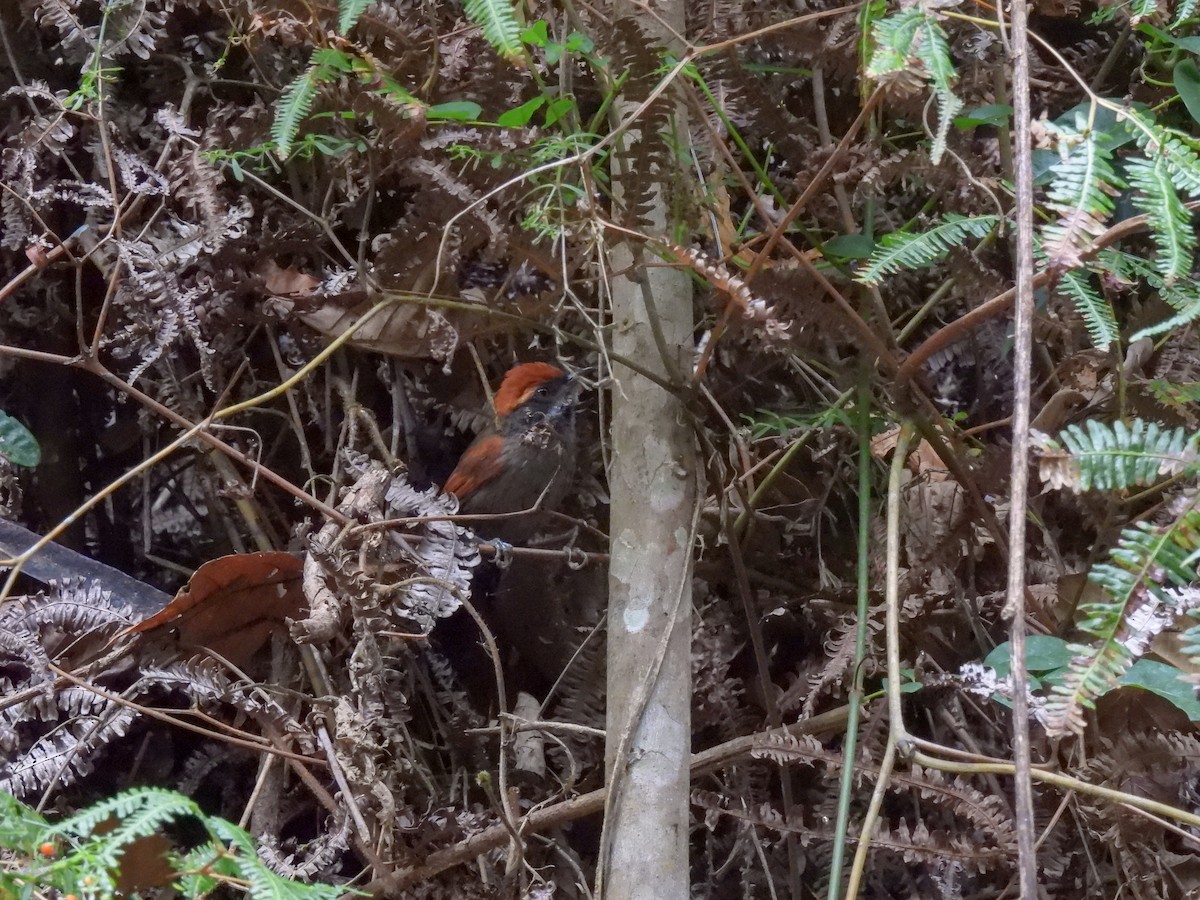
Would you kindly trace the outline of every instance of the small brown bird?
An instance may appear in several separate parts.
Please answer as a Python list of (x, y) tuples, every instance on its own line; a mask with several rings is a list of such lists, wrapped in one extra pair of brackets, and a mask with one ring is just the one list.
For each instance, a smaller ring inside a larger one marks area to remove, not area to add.
[[(518, 365), (507, 371), (494, 398), (498, 427), (483, 433), (471, 444), (444, 485), (444, 490), (459, 497), (461, 513), (469, 515), (516, 513), (535, 507), (554, 510), (564, 499), (574, 475), (576, 448), (575, 414), (579, 387), (573, 376), (552, 365), (538, 362)], [(480, 522), (477, 531), (493, 536), (521, 540), (537, 525), (524, 516), (509, 520)]]

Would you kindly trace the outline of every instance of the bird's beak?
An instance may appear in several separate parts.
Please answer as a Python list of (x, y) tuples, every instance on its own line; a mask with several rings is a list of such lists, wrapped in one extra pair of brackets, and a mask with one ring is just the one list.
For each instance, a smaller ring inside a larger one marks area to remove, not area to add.
[(575, 409), (582, 386), (573, 374), (567, 374), (561, 390), (558, 396), (548, 412), (550, 418), (560, 418), (571, 414)]

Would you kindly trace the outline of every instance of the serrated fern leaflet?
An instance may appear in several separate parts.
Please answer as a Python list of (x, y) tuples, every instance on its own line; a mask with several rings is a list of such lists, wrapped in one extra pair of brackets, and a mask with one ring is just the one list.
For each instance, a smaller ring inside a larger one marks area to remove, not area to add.
[(1057, 284), (1057, 291), (1069, 299), (1083, 320), (1093, 344), (1097, 349), (1104, 350), (1119, 339), (1119, 331), (1111, 304), (1096, 289), (1088, 272), (1084, 270), (1070, 270), (1062, 273)]
[(1191, 227), (1191, 217), (1178, 194), (1165, 157), (1157, 154), (1153, 159), (1135, 158), (1128, 161), (1127, 168), (1130, 184), (1135, 188), (1134, 203), (1147, 217), (1158, 253), (1154, 260), (1156, 269), (1168, 283), (1185, 276), (1191, 271), (1196, 241), (1195, 234)]
[(515, 64), (523, 62), (524, 56), (523, 47), (520, 40), (521, 28), (517, 18), (516, 10), (511, 0), (464, 0), (464, 8), (471, 21), (479, 27), (488, 43), (508, 61)]
[(998, 224), (998, 216), (979, 216), (971, 218), (949, 213), (942, 222), (929, 229), (916, 233), (898, 232), (884, 236), (862, 271), (857, 275), (856, 280), (867, 285), (876, 285), (886, 276), (899, 271), (921, 268), (941, 259), (952, 247), (960, 246), (968, 237), (983, 238)]

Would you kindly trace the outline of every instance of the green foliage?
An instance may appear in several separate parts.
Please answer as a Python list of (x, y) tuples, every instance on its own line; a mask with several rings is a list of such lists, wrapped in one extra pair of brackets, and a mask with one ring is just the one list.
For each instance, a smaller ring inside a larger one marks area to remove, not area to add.
[(1112, 688), (1146, 650), (1152, 637), (1186, 611), (1181, 593), (1196, 577), (1194, 554), (1200, 546), (1200, 513), (1192, 508), (1164, 527), (1140, 521), (1123, 530), (1117, 546), (1110, 553), (1110, 562), (1094, 566), (1088, 578), (1105, 589), (1104, 599), (1079, 606), (1082, 618), (1077, 627), (1095, 640), (1090, 645), (1072, 644), (1073, 658), (1061, 685), (1055, 685), (1045, 707), (1047, 731), (1052, 734), (1081, 733), (1084, 727), (1083, 710), (1093, 706), (1096, 698)]
[(1073, 268), (1082, 264), (1083, 254), (1093, 238), (1105, 231), (1105, 223), (1114, 210), (1114, 198), (1125, 185), (1113, 169), (1111, 148), (1090, 125), (1082, 113), (1077, 113), (1074, 128), (1062, 128), (1053, 123), (1047, 123), (1047, 128), (1057, 135), (1059, 159), (1051, 168), (1052, 178), (1047, 194), (1047, 204), (1059, 217), (1042, 229), (1042, 249), (1054, 268)]
[(1170, 26), (1173, 29), (1177, 28), (1196, 14), (1198, 3), (1200, 0), (1182, 0), (1182, 2), (1177, 3), (1175, 7), (1175, 17)]
[(1119, 420), (1112, 425), (1096, 420), (1069, 426), (1059, 434), (1060, 443), (1049, 438), (1043, 440), (1043, 456), (1040, 462), (1042, 477), (1056, 487), (1064, 486), (1080, 491), (1096, 489), (1113, 491), (1152, 484), (1163, 478), (1195, 470), (1199, 434), (1188, 435), (1183, 428), (1163, 429), (1156, 423), (1135, 418), (1129, 426)]
[(1187, 405), (1200, 403), (1200, 382), (1176, 383), (1156, 379), (1146, 382), (1146, 387), (1154, 397), (1157, 402), (1184, 415), (1189, 414)]
[(339, 7), (338, 30), (340, 34), (345, 35), (351, 31), (358, 19), (374, 0), (339, 0)]
[(118, 896), (116, 879), (123, 853), (136, 841), (161, 833), (162, 827), (186, 818), (200, 823), (207, 838), (183, 856), (173, 855), (173, 861), (184, 896), (199, 897), (221, 886), (241, 888), (252, 898), (291, 898), (297, 900), (333, 900), (346, 892), (342, 887), (323, 884), (308, 885), (283, 878), (268, 869), (256, 853), (253, 839), (242, 829), (218, 817), (206, 815), (195, 802), (178, 793), (157, 788), (136, 788), (112, 797), (53, 824), (8, 794), (0, 794), (0, 846), (10, 857), (0, 873), (0, 896), (25, 896), (48, 889), (90, 900), (102, 900)]
[[(1107, 562), (1093, 566), (1088, 578), (1104, 590), (1101, 599), (1080, 605), (1079, 631), (1094, 638), (1090, 644), (1071, 644), (1071, 662), (1053, 683), (1044, 710), (1049, 734), (1080, 733), (1084, 726), (1083, 709), (1093, 706), (1096, 698), (1121, 683), (1138, 684), (1177, 701), (1174, 681), (1144, 667), (1140, 682), (1121, 680), (1148, 647), (1154, 636), (1200, 604), (1200, 597), (1188, 587), (1196, 578), (1196, 558), (1200, 551), (1200, 515), (1193, 500), (1165, 523), (1136, 522), (1124, 529)], [(1040, 476), (1057, 489), (1120, 491), (1154, 484), (1163, 478), (1195, 473), (1200, 434), (1190, 434), (1182, 428), (1165, 429), (1155, 423), (1137, 419), (1128, 424), (1120, 421), (1110, 425), (1095, 420), (1067, 427), (1056, 441), (1043, 436)]]
[(761, 409), (756, 411), (753, 416), (743, 416), (751, 430), (751, 436), (755, 441), (767, 437), (792, 437), (796, 431), (823, 430), (839, 426), (847, 428), (855, 427), (853, 413), (836, 406), (831, 406), (817, 411), (777, 411)]
[(948, 36), (931, 9), (924, 4), (916, 4), (875, 23), (873, 33), (874, 51), (867, 68), (867, 75), (876, 80), (908, 70), (915, 64), (919, 75), (931, 85), (938, 102), (938, 122), (931, 153), (932, 162), (938, 163), (945, 151), (947, 134), (953, 119), (964, 106), (952, 89), (958, 76), (952, 61)]
[[(344, 78), (352, 78), (378, 96), (400, 107), (405, 115), (425, 114), (428, 119), (460, 119), (464, 117), (461, 110), (439, 107), (429, 107), (387, 74), (378, 70), (370, 61), (349, 52), (332, 48), (319, 48), (313, 51), (307, 69), (285, 88), (277, 105), (271, 132), (275, 153), (284, 160), (292, 154), (302, 122), (307, 118), (322, 86)], [(478, 105), (470, 104), (477, 113)], [(321, 144), (313, 147), (321, 152)]]
[(1157, 289), (1160, 297), (1176, 311), (1175, 315), (1146, 327), (1131, 336), (1131, 341), (1160, 334), (1183, 327), (1200, 318), (1200, 283), (1191, 278), (1180, 279), (1171, 284), (1167, 284), (1156, 278), (1147, 278), (1148, 282)]
[(522, 29), (517, 17), (517, 10), (511, 0), (464, 0), (464, 8), (471, 21), (480, 28), (485, 38), (499, 54), (511, 63), (518, 64), (524, 62), (524, 50), (521, 40)]
[(1086, 270), (1078, 269), (1063, 272), (1057, 283), (1057, 291), (1068, 298), (1082, 318), (1093, 344), (1097, 349), (1106, 350), (1119, 339), (1119, 330), (1111, 304), (1099, 292), (1094, 285), (1093, 280)]
[(291, 153), (292, 143), (299, 131), (301, 122), (309, 113), (317, 96), (319, 85), (331, 79), (331, 70), (319, 66), (314, 62), (318, 53), (314, 52), (312, 61), (306, 71), (285, 88), (278, 102), (271, 132), (277, 154), (285, 160)]
[(938, 225), (918, 233), (897, 232), (884, 236), (868, 262), (855, 279), (861, 283), (875, 286), (886, 276), (902, 270), (910, 270), (925, 267), (942, 258), (951, 248), (963, 244), (968, 237), (983, 238), (999, 224), (999, 217), (990, 215), (967, 217), (951, 213)]
[(1190, 216), (1176, 189), (1165, 157), (1157, 154), (1153, 159), (1135, 158), (1129, 161), (1126, 168), (1130, 184), (1135, 188), (1134, 202), (1138, 209), (1147, 215), (1157, 251), (1155, 262), (1157, 270), (1169, 283), (1186, 276), (1191, 271), (1196, 242), (1195, 233), (1191, 227)]
[[(1136, 661), (1115, 684), (1111, 690), (1131, 687), (1149, 691), (1167, 700), (1181, 710), (1193, 721), (1200, 721), (1200, 700), (1196, 699), (1194, 687), (1186, 680), (1185, 673), (1173, 666), (1153, 660), (1143, 658)], [(1029, 635), (1026, 641), (1026, 665), (1031, 691), (1051, 690), (1063, 684), (1073, 658), (1071, 644), (1061, 638), (1050, 635)], [(994, 669), (998, 678), (1006, 678), (1011, 672), (1011, 646), (1008, 641), (996, 646), (984, 660), (983, 665)], [(1008, 707), (1010, 703), (998, 694), (992, 697)]]
[(41, 457), (40, 445), (32, 433), (18, 420), (0, 410), (0, 455), (17, 466), (35, 467), (40, 463)]

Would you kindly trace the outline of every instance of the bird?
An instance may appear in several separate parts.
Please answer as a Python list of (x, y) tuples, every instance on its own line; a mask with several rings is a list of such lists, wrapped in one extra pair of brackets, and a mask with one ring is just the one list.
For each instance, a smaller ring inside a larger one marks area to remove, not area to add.
[[(504, 376), (494, 396), (496, 426), (480, 434), (468, 448), (444, 484), (444, 492), (454, 494), (460, 502), (460, 513), (468, 516), (519, 513), (530, 509), (555, 510), (565, 498), (574, 476), (575, 467), (578, 384), (574, 376), (547, 362), (528, 362), (511, 367)], [(538, 525), (528, 517), (513, 517), (478, 522), (475, 533), (510, 541), (526, 539)]]

